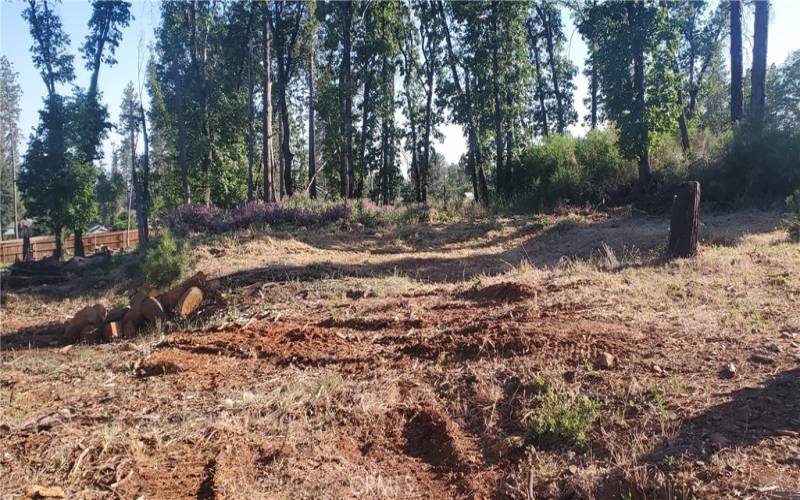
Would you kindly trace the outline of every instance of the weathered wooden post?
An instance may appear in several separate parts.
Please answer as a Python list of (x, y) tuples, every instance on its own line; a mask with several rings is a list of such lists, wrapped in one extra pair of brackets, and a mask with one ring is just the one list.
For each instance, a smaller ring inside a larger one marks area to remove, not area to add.
[(695, 255), (697, 251), (699, 219), (700, 195), (701, 191), (699, 181), (690, 181), (678, 186), (673, 201), (668, 245), (666, 255), (671, 258), (678, 257), (690, 257)]

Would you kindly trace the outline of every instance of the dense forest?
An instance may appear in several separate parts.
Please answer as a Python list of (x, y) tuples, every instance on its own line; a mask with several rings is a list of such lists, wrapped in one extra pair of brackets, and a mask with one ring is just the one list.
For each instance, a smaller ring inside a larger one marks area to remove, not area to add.
[[(9, 61), (2, 59), (2, 224), (18, 220), (22, 210), (60, 236), (66, 231), (80, 235), (92, 221), (124, 226), (125, 213), (133, 212), (143, 246), (151, 223), (185, 204), (229, 209), (251, 203), (285, 203), (287, 199), (370, 199), (377, 204), (413, 203), (458, 205), (468, 200), (487, 207), (540, 210), (563, 204), (603, 204), (648, 198), (687, 178), (700, 179), (706, 200), (728, 205), (781, 200), (800, 184), (800, 168), (796, 160), (800, 139), (800, 52), (796, 51), (780, 66), (767, 66), (769, 2), (543, 1), (314, 1), (163, 2), (150, 56), (140, 64), (138, 80), (126, 88), (119, 123), (112, 123), (102, 99), (100, 70), (117, 63), (113, 54), (131, 17), (129, 2), (94, 0), (88, 35), (79, 50), (91, 77), (88, 82), (76, 82), (70, 42), (49, 0), (30, 0), (23, 15), (35, 42), (30, 51), (47, 91), (37, 128), (23, 154), (19, 150), (19, 86)], [(568, 58), (565, 18), (571, 14), (588, 49), (584, 72), (589, 84), (588, 96), (576, 94), (577, 67)], [(441, 126), (446, 123), (462, 126), (468, 148), (458, 165), (447, 165), (440, 151)], [(114, 150), (109, 169), (98, 168), (104, 138), (113, 127), (126, 138)], [(572, 137), (567, 130), (578, 122), (590, 130), (584, 137)], [(752, 66), (744, 67), (745, 44), (752, 34)], [(584, 98), (590, 114), (578, 117), (575, 102)], [(59, 91), (70, 83), (70, 95)]]

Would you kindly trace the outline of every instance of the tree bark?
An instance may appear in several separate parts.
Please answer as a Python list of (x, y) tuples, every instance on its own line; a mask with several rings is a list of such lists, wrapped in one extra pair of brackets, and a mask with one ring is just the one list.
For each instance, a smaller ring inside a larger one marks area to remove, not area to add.
[(248, 54), (247, 58), (248, 72), (248, 95), (247, 99), (248, 115), (248, 128), (247, 145), (248, 163), (247, 186), (247, 200), (252, 202), (255, 198), (254, 173), (255, 151), (254, 153), (255, 131), (254, 122), (255, 118), (254, 97), (254, 84), (252, 54), (252, 45), (248, 42)]
[[(638, 189), (644, 193), (649, 186), (651, 173), (649, 155), (649, 125), (646, 112), (645, 89), (645, 69), (644, 42), (637, 32), (633, 37), (631, 44), (631, 50), (634, 66), (634, 89), (636, 108), (639, 121), (639, 136), (640, 150), (638, 160)], [(640, 4), (629, 1), (626, 5), (628, 13), (628, 21), (634, 29), (638, 20), (637, 10), (641, 8)]]
[(189, 181), (189, 169), (187, 155), (187, 137), (185, 111), (184, 101), (185, 83), (184, 75), (177, 69), (176, 82), (177, 126), (177, 138), (178, 160), (184, 204), (191, 204), (191, 189)]
[[(415, 202), (422, 202), (421, 185), (421, 177), (419, 165), (419, 160), (417, 156), (418, 144), (416, 114), (414, 104), (411, 93), (412, 83), (412, 60), (410, 54), (412, 54), (414, 49), (413, 45), (409, 42), (410, 36), (404, 29), (404, 40), (401, 49), (405, 68), (404, 83), (404, 91), (406, 98), (406, 103), (408, 111), (411, 147), (411, 175), (415, 190)], [(419, 32), (424, 33), (422, 26)], [(423, 55), (425, 54), (424, 50), (424, 40), (423, 43)]]
[[(278, 122), (278, 144), (279, 148), (278, 153), (278, 172), (277, 172), (279, 188), (279, 200), (283, 200), (287, 196), (284, 172), (284, 163), (283, 138), (284, 134), (283, 123), (283, 116), (280, 110), (280, 104), (279, 104), (278, 114), (277, 118)], [(280, 102), (280, 97), (278, 99)]]
[(288, 26), (284, 13), (287, 3), (284, 2), (277, 4), (274, 18), (270, 21), (275, 35), (275, 44), (277, 68), (277, 85), (280, 122), (280, 156), (281, 184), (281, 195), (291, 196), (294, 192), (294, 182), (292, 174), (292, 167), (294, 155), (291, 151), (291, 123), (288, 108), (287, 92), (294, 67), (294, 54), (296, 43), (300, 28), (300, 15), (296, 16), (294, 25)]
[(263, 169), (264, 189), (263, 198), (266, 203), (271, 203), (275, 201), (275, 197), (273, 185), (272, 168), (274, 160), (273, 155), (272, 139), (273, 134), (272, 125), (273, 120), (272, 103), (272, 88), (271, 51), (272, 36), (269, 19), (269, 5), (266, 1), (263, 5), (262, 59), (264, 67), (263, 88), (263, 99), (264, 103), (263, 124), (262, 140), (263, 146)]
[(590, 125), (593, 130), (597, 127), (598, 115), (598, 78), (595, 59), (595, 50), (593, 46), (590, 58), (591, 63), (590, 78)]
[(213, 159), (210, 117), (208, 101), (208, 93), (205, 69), (207, 58), (207, 33), (203, 33), (203, 39), (198, 42), (197, 9), (198, 0), (193, 0), (190, 5), (190, 17), (191, 61), (200, 95), (200, 105), (202, 116), (202, 127), (204, 139), (203, 149), (204, 153), (202, 159), (201, 166), (203, 178), (204, 202), (208, 207), (211, 203), (211, 187), (210, 170)]
[(433, 46), (433, 35), (430, 23), (426, 28), (428, 46), (426, 51), (423, 40), (423, 54), (425, 58), (426, 80), (426, 93), (425, 126), (423, 144), (423, 155), (419, 171), (420, 178), (419, 185), (419, 201), (426, 204), (427, 198), (428, 181), (430, 169), (431, 134), (433, 117), (432, 116), (432, 102), (434, 91), (434, 81), (436, 65), (436, 47)]
[[(382, 159), (380, 173), (380, 197), (384, 205), (389, 204), (389, 182), (388, 175), (390, 158), (389, 157), (389, 140), (390, 142), (389, 120), (387, 116), (387, 111), (385, 105), (381, 111), (381, 153)], [(388, 59), (385, 53), (382, 58), (381, 69), (382, 85), (384, 93), (389, 85), (388, 80), (389, 76), (388, 65)], [(386, 100), (388, 96), (384, 95), (382, 99)]]
[(142, 215), (138, 229), (139, 243), (139, 248), (146, 251), (149, 241), (149, 205), (150, 201), (149, 182), (150, 173), (149, 156), (149, 138), (145, 113), (141, 99), (139, 103), (140, 119), (142, 124), (142, 128), (144, 147), (141, 186), (141, 198), (140, 203)]
[[(143, 182), (139, 178), (136, 167), (136, 129), (133, 126), (129, 131), (129, 135), (131, 151), (131, 203), (133, 204), (137, 223), (137, 230), (139, 237), (139, 248), (143, 249), (147, 247), (142, 245), (143, 238), (145, 246), (147, 242), (146, 233), (143, 237), (142, 229), (146, 229), (146, 222), (144, 209), (145, 197), (142, 191), (143, 187)], [(133, 107), (133, 102), (128, 110), (129, 116), (133, 117), (136, 111)], [(128, 230), (130, 230), (130, 215), (129, 217)]]
[(691, 181), (680, 185), (673, 199), (669, 236), (667, 248), (667, 256), (671, 258), (678, 257), (690, 257), (695, 255), (697, 251), (699, 220), (700, 194), (700, 184), (696, 181)]
[(544, 81), (542, 75), (542, 69), (538, 49), (538, 44), (539, 36), (533, 31), (533, 27), (529, 22), (528, 27), (528, 34), (533, 46), (531, 51), (532, 51), (534, 58), (534, 63), (536, 74), (536, 91), (535, 93), (538, 100), (541, 111), (540, 116), (540, 126), (542, 130), (542, 134), (545, 138), (549, 136), (549, 128), (547, 114), (547, 109), (545, 103), (545, 94)]
[(683, 101), (683, 92), (679, 87), (678, 92), (678, 103), (680, 111), (678, 119), (682, 149), (684, 153), (689, 153), (691, 150), (691, 146), (687, 121), (687, 116)]
[(85, 251), (82, 239), (83, 237), (83, 229), (74, 229), (74, 255), (80, 257), (85, 257)]
[(350, 196), (350, 179), (352, 167), (352, 102), (351, 45), (352, 3), (348, 1), (338, 3), (341, 10), (341, 20), (342, 58), (340, 72), (340, 83), (342, 95), (341, 100), (344, 135), (344, 148), (341, 169), (341, 193), (346, 205), (346, 201)]
[[(494, 122), (496, 175), (497, 191), (502, 192), (507, 194), (506, 188), (507, 184), (503, 160), (504, 160), (503, 110), (500, 86), (500, 76), (498, 48), (499, 40), (496, 40), (492, 45), (492, 73), (494, 105), (493, 116)], [(499, 14), (499, 1), (492, 1), (492, 32), (499, 37), (497, 21)]]
[(682, 150), (686, 153), (690, 152), (691, 146), (686, 116), (685, 112), (682, 109), (678, 118), (681, 140)]
[(309, 187), (309, 195), (311, 199), (315, 199), (317, 195), (316, 174), (315, 130), (315, 54), (315, 36), (312, 34), (309, 46), (309, 64), (308, 77), (309, 99), (308, 103), (309, 111), (308, 138), (308, 149)]
[[(511, 171), (514, 149), (514, 128), (510, 117), (507, 115), (507, 122), (505, 126), (505, 131), (506, 135), (505, 152), (506, 157), (505, 161), (506, 179), (506, 188), (508, 193), (512, 192), (513, 172)], [(510, 90), (506, 92), (506, 105), (510, 110), (514, 99)]]
[(17, 145), (16, 134), (12, 128), (11, 139), (12, 143), (10, 148), (11, 154), (12, 180), (13, 205), (14, 219), (14, 237), (19, 238), (19, 229), (18, 198), (17, 181), (16, 160), (16, 156), (15, 154)]
[(282, 129), (281, 136), (281, 158), (283, 178), (283, 188), (285, 196), (291, 196), (294, 191), (292, 172), (292, 166), (294, 154), (290, 151), (290, 142), (291, 138), (290, 127), (290, 120), (286, 95), (286, 88), (287, 82), (283, 80), (289, 77), (284, 75), (280, 84), (279, 99), (279, 106), (281, 118), (280, 121)]
[(22, 258), (23, 262), (27, 262), (33, 260), (33, 254), (30, 239), (30, 228), (26, 225), (20, 230), (23, 241), (22, 248)]
[[(471, 138), (470, 143), (474, 151), (474, 157), (476, 164), (477, 183), (480, 197), (480, 202), (484, 207), (488, 207), (489, 202), (488, 193), (488, 187), (483, 167), (482, 153), (479, 141), (480, 131), (477, 119), (472, 112), (472, 106), (470, 103), (471, 129), (472, 131), (470, 135)], [(468, 71), (465, 75), (465, 82), (466, 98), (468, 102), (472, 103), (471, 82)]]
[(551, 71), (553, 83), (553, 87), (556, 100), (557, 122), (557, 127), (556, 129), (559, 134), (563, 134), (565, 127), (565, 121), (559, 78), (555, 58), (553, 36), (550, 15), (542, 7), (537, 5), (537, 10), (545, 28), (545, 38), (548, 55), (548, 60)]
[(730, 49), (731, 71), (731, 99), (730, 103), (731, 111), (731, 120), (735, 123), (740, 121), (743, 117), (743, 77), (742, 34), (741, 23), (742, 25), (742, 11), (741, 0), (730, 0)]
[(367, 173), (366, 157), (367, 135), (367, 128), (371, 107), (371, 92), (373, 77), (373, 73), (369, 65), (370, 61), (366, 61), (364, 68), (364, 94), (362, 108), (361, 138), (359, 146), (359, 158), (358, 165), (362, 175), (361, 175), (357, 189), (356, 196), (361, 196), (363, 191), (363, 185), (364, 179)]
[(751, 74), (751, 119), (754, 125), (760, 128), (764, 121), (766, 90), (767, 50), (769, 7), (769, 3), (767, 0), (755, 1), (754, 39), (753, 50), (753, 58)]
[(58, 260), (62, 259), (63, 253), (63, 228), (60, 226), (55, 226), (54, 230), (55, 248), (53, 253), (53, 257)]

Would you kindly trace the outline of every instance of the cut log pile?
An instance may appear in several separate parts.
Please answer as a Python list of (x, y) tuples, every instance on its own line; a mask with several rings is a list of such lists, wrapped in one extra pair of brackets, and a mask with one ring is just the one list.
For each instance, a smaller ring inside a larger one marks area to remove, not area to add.
[(51, 257), (36, 261), (16, 261), (9, 269), (8, 282), (9, 288), (20, 288), (39, 285), (60, 283), (69, 280), (71, 276), (81, 274), (88, 270), (100, 267), (110, 262), (111, 258), (110, 251), (99, 251), (90, 257), (74, 257), (68, 261), (63, 262)]
[(120, 338), (133, 338), (142, 326), (160, 324), (171, 318), (185, 319), (198, 310), (208, 293), (207, 279), (204, 273), (199, 272), (180, 284), (159, 295), (154, 287), (146, 287), (136, 290), (130, 298), (129, 306), (119, 307), (108, 310), (101, 304), (89, 306), (79, 311), (65, 326), (64, 334), (69, 342), (84, 342), (89, 343), (102, 341), (111, 342)]

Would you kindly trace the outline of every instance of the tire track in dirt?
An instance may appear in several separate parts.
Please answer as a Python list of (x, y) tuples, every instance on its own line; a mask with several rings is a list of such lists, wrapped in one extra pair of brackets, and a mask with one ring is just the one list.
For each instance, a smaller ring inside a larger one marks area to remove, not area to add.
[[(330, 318), (302, 323), (295, 320), (256, 323), (247, 327), (229, 326), (219, 331), (179, 332), (156, 346), (156, 351), (142, 362), (137, 371), (140, 376), (166, 375), (200, 370), (205, 361), (217, 364), (226, 359), (250, 360), (263, 367), (332, 367), (343, 373), (361, 374), (384, 368), (402, 368), (415, 361), (445, 363), (461, 363), (487, 358), (545, 354), (573, 363), (581, 363), (593, 359), (598, 352), (610, 352), (620, 360), (630, 354), (634, 334), (620, 324), (605, 324), (586, 314), (587, 306), (560, 303), (540, 305), (535, 290), (515, 284), (501, 283), (454, 294), (457, 300), (444, 295), (437, 300), (420, 300), (411, 317), (399, 316), (409, 308), (406, 297), (397, 307), (390, 307), (393, 300), (377, 300), (375, 305), (351, 317)], [(481, 302), (480, 316), (476, 317), (474, 301)]]
[[(501, 284), (482, 289), (478, 287), (451, 294), (397, 299), (364, 298), (357, 301), (362, 310), (349, 317), (331, 317), (302, 323), (292, 319), (276, 322), (256, 322), (247, 327), (234, 326), (173, 334), (139, 364), (139, 376), (173, 377), (189, 386), (220, 388), (242, 386), (257, 373), (274, 375), (287, 367), (304, 368), (328, 367), (345, 376), (371, 377), (383, 371), (399, 373), (418, 363), (464, 365), (485, 359), (531, 356), (544, 365), (552, 358), (574, 366), (583, 364), (601, 350), (613, 353), (619, 359), (630, 355), (632, 333), (620, 324), (605, 324), (586, 314), (587, 304), (541, 304), (535, 289)], [(332, 477), (342, 476), (341, 495), (352, 496), (354, 491), (367, 496), (490, 497), (496, 494), (502, 471), (510, 458), (499, 444), (486, 437), (479, 420), (456, 422), (430, 398), (412, 396), (399, 407), (390, 408), (375, 422), (336, 422), (334, 436), (348, 436), (354, 449), (346, 458), (365, 475), (351, 484), (339, 469), (325, 470)], [(233, 461), (216, 455), (199, 464), (195, 475), (210, 485), (201, 491), (218, 491), (218, 478), (235, 475), (240, 468), (258, 469), (263, 476), (286, 474), (288, 460), (292, 471), (307, 470), (301, 450), (276, 448), (271, 452), (274, 459), (266, 461), (228, 466)], [(504, 430), (514, 433), (515, 410), (522, 381), (507, 380), (500, 408)], [(462, 380), (463, 391), (471, 391), (469, 380)], [(387, 479), (389, 483), (369, 483), (375, 477)], [(213, 458), (213, 477), (209, 479), (210, 463)]]

